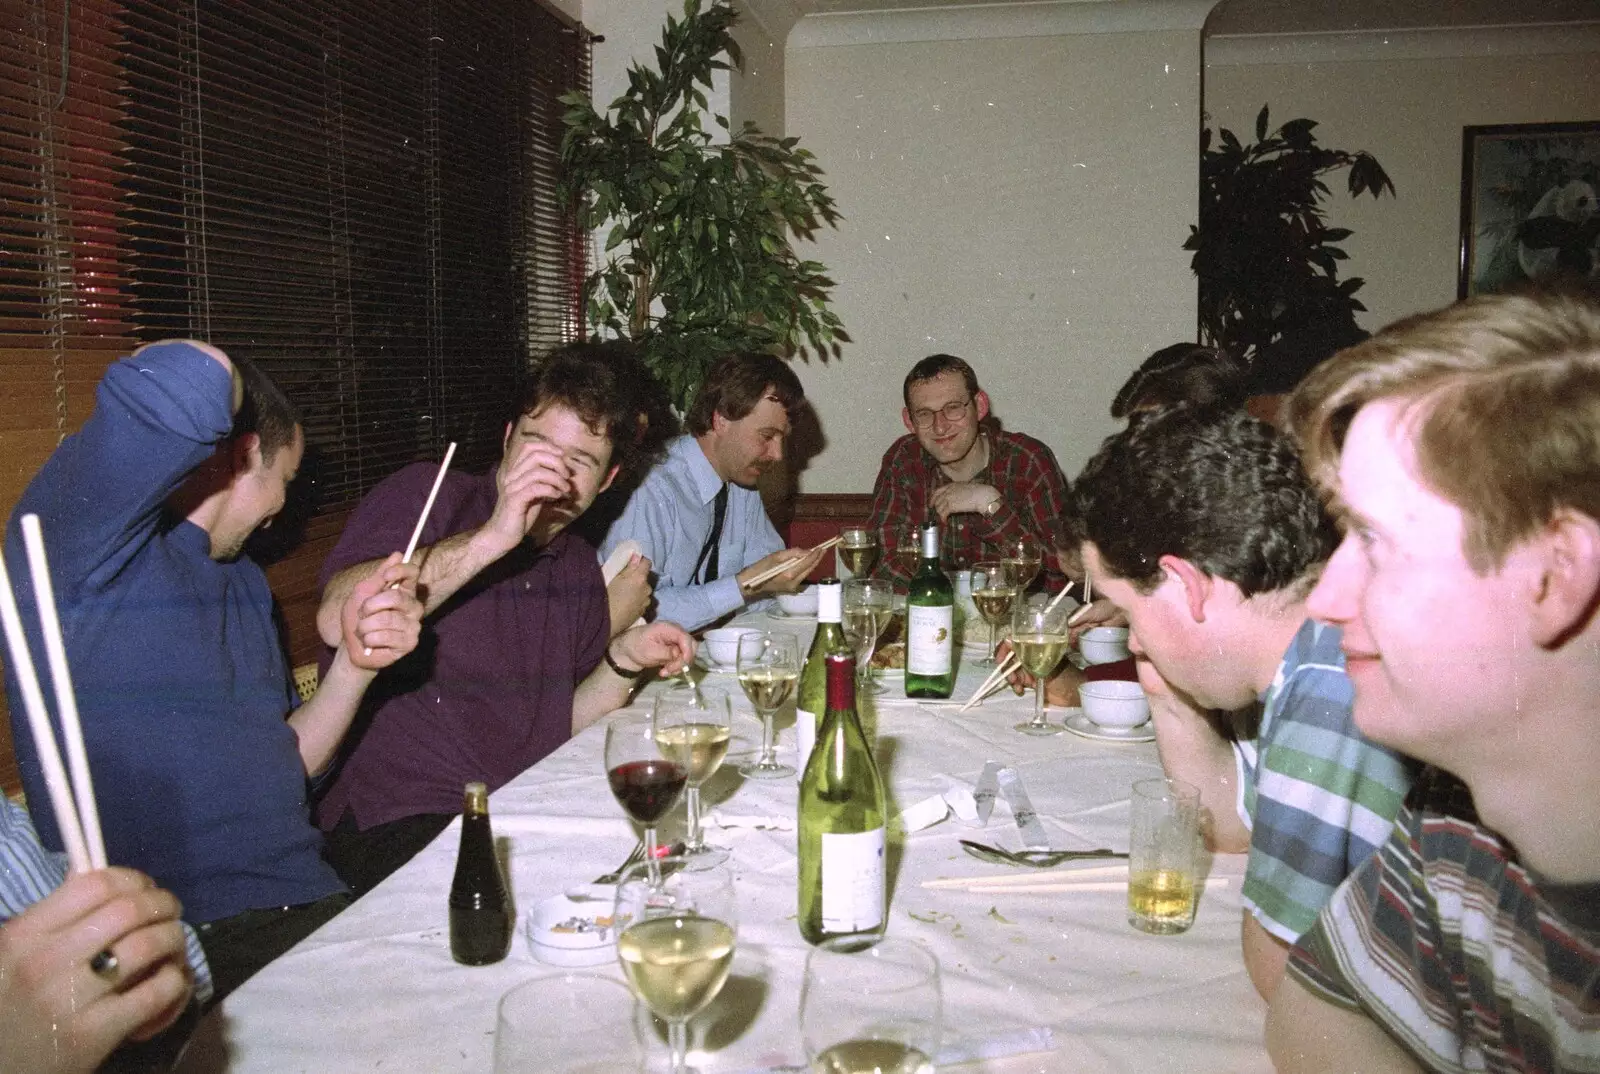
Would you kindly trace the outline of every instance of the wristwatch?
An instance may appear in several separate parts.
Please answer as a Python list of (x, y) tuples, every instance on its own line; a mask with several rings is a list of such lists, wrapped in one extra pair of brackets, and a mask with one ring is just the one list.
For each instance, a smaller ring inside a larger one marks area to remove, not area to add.
[(993, 500), (985, 506), (982, 512), (985, 518), (991, 519), (998, 513), (1003, 502), (1003, 497), (997, 494)]

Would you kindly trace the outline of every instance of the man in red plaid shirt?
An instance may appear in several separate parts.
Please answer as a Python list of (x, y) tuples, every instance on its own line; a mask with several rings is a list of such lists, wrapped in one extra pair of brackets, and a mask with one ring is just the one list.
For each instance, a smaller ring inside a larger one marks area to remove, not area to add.
[[(970, 365), (959, 357), (937, 353), (917, 362), (904, 381), (902, 418), (908, 432), (887, 450), (876, 482), (869, 527), (880, 535), (887, 571), (902, 580), (910, 578), (906, 566), (889, 554), (896, 545), (894, 527), (907, 521), (917, 525), (936, 515), (945, 526), (946, 556), (967, 567), (979, 559), (999, 559), (1009, 543), (1025, 535), (1035, 540), (1044, 562), (1043, 582), (1052, 591), (1065, 584), (1053, 554), (1056, 525), (1065, 515), (1066, 484), (1051, 450), (1041, 442), (1026, 435), (983, 427), (991, 407)], [(950, 525), (951, 516), (964, 516), (965, 525)]]

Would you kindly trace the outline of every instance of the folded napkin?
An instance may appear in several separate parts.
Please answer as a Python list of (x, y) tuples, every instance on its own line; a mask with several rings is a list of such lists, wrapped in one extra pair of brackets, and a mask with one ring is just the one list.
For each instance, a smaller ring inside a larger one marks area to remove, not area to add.
[(964, 824), (981, 827), (974, 798), (971, 789), (946, 779), (947, 787), (942, 793), (921, 800), (902, 810), (898, 818), (901, 828), (908, 833), (922, 830), (942, 821), (953, 812)]

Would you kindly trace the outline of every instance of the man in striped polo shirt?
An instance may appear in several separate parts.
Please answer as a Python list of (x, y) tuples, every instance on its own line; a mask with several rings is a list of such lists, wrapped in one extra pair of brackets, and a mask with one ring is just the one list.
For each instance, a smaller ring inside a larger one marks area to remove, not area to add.
[(1338, 537), (1287, 438), (1245, 413), (1176, 407), (1153, 415), (1106, 441), (1074, 486), (1084, 532), (1084, 563), (1096, 591), (1124, 610), (1167, 774), (1200, 787), (1214, 850), (1250, 852), (1243, 892), (1242, 944), (1245, 962), (1258, 991), (1269, 999), (1281, 978), (1289, 946), (1312, 926), (1331, 892), (1383, 842), (1411, 780), (1407, 762), (1363, 738), (1350, 719), (1352, 692), (1343, 668), (1339, 631), (1309, 619), (1304, 602)]
[(1340, 624), (1361, 730), (1427, 763), (1388, 840), (1336, 893), (1296, 948), (1268, 1021), (1268, 1047), (1280, 1071), (1600, 1071), (1600, 527), (1600, 295), (1593, 292), (1484, 296), (1395, 324), (1315, 370), (1292, 400), (1293, 424), (1317, 482), (1335, 496), (1347, 533), (1308, 601), (1312, 613)]

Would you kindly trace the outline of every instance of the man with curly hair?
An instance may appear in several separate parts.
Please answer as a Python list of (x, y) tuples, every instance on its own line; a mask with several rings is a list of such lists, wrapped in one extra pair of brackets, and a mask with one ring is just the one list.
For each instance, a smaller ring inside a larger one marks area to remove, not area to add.
[(1312, 926), (1333, 889), (1382, 843), (1410, 782), (1408, 766), (1399, 756), (1366, 740), (1350, 721), (1351, 687), (1344, 671), (1338, 630), (1308, 619), (1305, 601), (1338, 537), (1289, 441), (1269, 426), (1241, 412), (1179, 406), (1152, 414), (1107, 441), (1077, 480), (1085, 566), (1096, 592), (1114, 602), (1129, 618), (1131, 649), (1150, 700), (1160, 756), (1169, 775), (1199, 787), (1216, 850), (1249, 851), (1241, 935), (1245, 961), (1258, 991), (1269, 998), (1281, 979), (1289, 945)]

